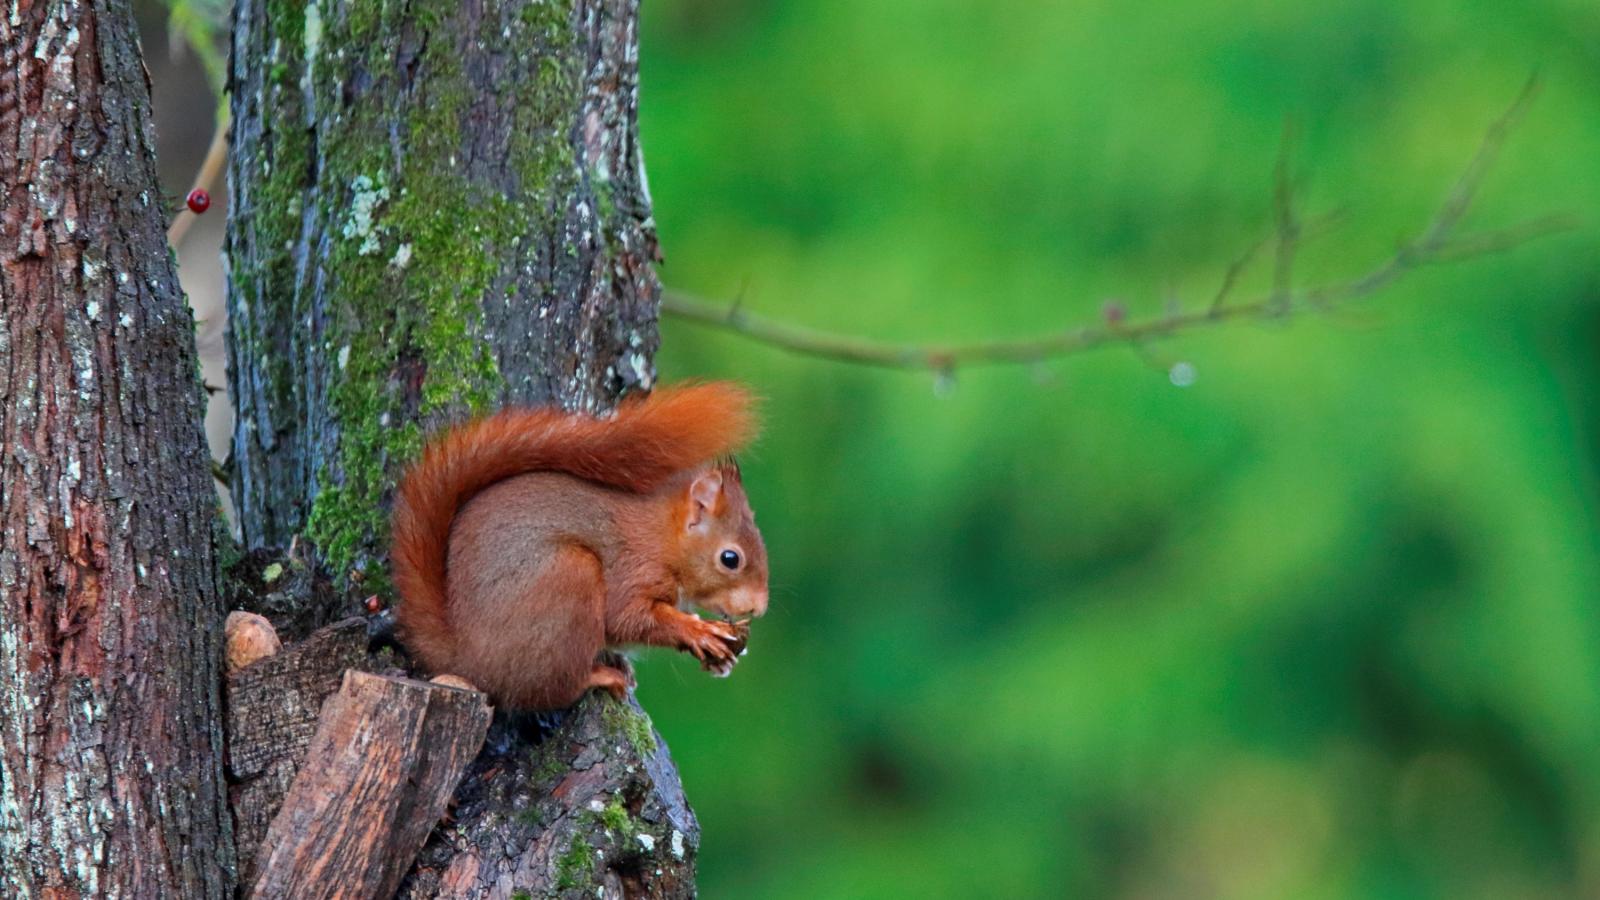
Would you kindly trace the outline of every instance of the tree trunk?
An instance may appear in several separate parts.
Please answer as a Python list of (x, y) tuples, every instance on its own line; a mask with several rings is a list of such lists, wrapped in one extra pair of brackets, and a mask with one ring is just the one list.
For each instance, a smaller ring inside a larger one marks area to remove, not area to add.
[(232, 891), (232, 838), (221, 773), (220, 612), (211, 542), (216, 509), (200, 422), (203, 405), (194, 352), (194, 322), (182, 298), (164, 234), (167, 217), (154, 174), (149, 93), (128, 4), (113, 0), (13, 3), (0, 21), (0, 348), (0, 754), (0, 897), (223, 897)]
[[(353, 598), (385, 590), (386, 517), (395, 476), (436, 426), (501, 405), (552, 403), (599, 412), (625, 392), (652, 386), (659, 284), (653, 270), (656, 246), (637, 138), (637, 0), (356, 0), (238, 0), (233, 38), (229, 362), (237, 411), (231, 483), (247, 547), (281, 546), (300, 536), (342, 591), (303, 594), (314, 615), (292, 617), (305, 628), (357, 611)], [(400, 892), (404, 897), (509, 896), (510, 890), (578, 895), (691, 896), (698, 829), (666, 749), (637, 705), (590, 697), (533, 749), (526, 727), (500, 720), (461, 785), (453, 823), (436, 830)]]
[(375, 0), (338, 4), (240, 0), (234, 36), (231, 266), (229, 359), (236, 406), (233, 490), (246, 547), (280, 545), (302, 533), (339, 584), (381, 582), (388, 496), (398, 467), (413, 457), (426, 433), (442, 423), (504, 404), (554, 403), (589, 409), (606, 409), (624, 390), (651, 386), (656, 338), (655, 242), (636, 135), (636, 0)]

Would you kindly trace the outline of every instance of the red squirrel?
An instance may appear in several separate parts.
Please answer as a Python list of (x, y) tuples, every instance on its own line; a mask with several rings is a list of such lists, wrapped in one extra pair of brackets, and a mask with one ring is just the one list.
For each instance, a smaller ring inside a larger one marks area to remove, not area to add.
[[(453, 428), (431, 442), (400, 482), (392, 518), (392, 568), (401, 603), (396, 611), (401, 640), (431, 673), (463, 676), (503, 706), (524, 709), (564, 709), (593, 687), (621, 696), (632, 686), (629, 674), (598, 657), (609, 646), (640, 644), (674, 647), (691, 653), (709, 669), (726, 675), (744, 644), (731, 619), (761, 616), (767, 607), (767, 555), (736, 466), (727, 456), (751, 439), (756, 427), (748, 392), (730, 383), (704, 383), (657, 390), (645, 399), (625, 401), (610, 419), (548, 409), (514, 409)], [(731, 621), (706, 620), (686, 610), (691, 605)]]

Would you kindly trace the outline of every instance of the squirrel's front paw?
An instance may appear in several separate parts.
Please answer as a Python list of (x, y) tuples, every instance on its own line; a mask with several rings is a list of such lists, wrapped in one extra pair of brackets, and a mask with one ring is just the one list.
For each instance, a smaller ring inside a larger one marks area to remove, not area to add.
[(705, 638), (698, 646), (692, 645), (688, 648), (700, 661), (704, 669), (717, 677), (727, 677), (746, 650), (749, 632), (748, 622), (718, 622), (697, 619)]
[(726, 623), (695, 618), (684, 642), (684, 648), (698, 659), (707, 670), (726, 667), (730, 669), (743, 645), (743, 641), (734, 626)]

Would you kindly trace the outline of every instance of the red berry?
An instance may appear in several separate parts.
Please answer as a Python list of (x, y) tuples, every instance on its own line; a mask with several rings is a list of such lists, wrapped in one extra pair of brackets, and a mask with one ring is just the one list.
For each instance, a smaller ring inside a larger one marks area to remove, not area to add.
[(1115, 300), (1109, 300), (1104, 303), (1102, 310), (1102, 317), (1108, 325), (1118, 325), (1124, 322), (1127, 316), (1127, 308), (1122, 302)]
[(364, 605), (367, 611), (372, 614), (375, 614), (382, 610), (383, 607), (381, 599), (376, 595), (370, 595), (365, 601)]
[(186, 199), (186, 202), (189, 209), (196, 214), (203, 214), (209, 208), (211, 201), (209, 193), (205, 189), (196, 188), (189, 193)]

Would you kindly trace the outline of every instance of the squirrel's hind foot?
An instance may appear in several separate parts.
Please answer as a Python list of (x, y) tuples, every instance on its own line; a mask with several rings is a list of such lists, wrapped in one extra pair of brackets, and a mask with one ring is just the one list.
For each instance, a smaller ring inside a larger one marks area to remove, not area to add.
[(593, 689), (595, 688), (607, 690), (619, 701), (626, 701), (627, 693), (636, 685), (630, 673), (608, 665), (595, 665), (590, 674), (585, 688)]

